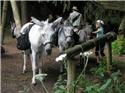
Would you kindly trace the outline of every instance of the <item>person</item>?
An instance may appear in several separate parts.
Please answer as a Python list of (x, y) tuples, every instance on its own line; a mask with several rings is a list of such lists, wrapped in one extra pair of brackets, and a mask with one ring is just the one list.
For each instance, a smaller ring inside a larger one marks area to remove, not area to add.
[(78, 10), (77, 6), (73, 6), (72, 11), (69, 16), (68, 19), (69, 23), (74, 27), (74, 32), (76, 32), (76, 33), (81, 29), (83, 25), (83, 21), (82, 14), (78, 12)]
[[(97, 60), (97, 62), (99, 62), (101, 57), (105, 56), (104, 51), (105, 42), (104, 41), (100, 41), (96, 46), (95, 53)], [(98, 29), (94, 32), (92, 32), (96, 34), (96, 38), (102, 37), (104, 34), (104, 27), (103, 29), (104, 22), (101, 20), (97, 20), (96, 23), (96, 29)]]

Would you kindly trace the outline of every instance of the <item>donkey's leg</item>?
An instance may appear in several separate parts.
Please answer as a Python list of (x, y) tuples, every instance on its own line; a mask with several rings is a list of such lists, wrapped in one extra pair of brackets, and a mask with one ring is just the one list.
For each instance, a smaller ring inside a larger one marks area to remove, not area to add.
[(39, 53), (41, 52), (37, 53), (37, 64), (38, 70), (38, 74), (41, 74), (42, 73), (41, 66), (42, 68), (41, 63), (41, 53)]
[(32, 50), (32, 69), (33, 73), (32, 84), (36, 84), (35, 80), (36, 70), (36, 51)]
[(23, 51), (23, 57), (24, 61), (23, 68), (23, 73), (27, 72), (26, 71), (26, 62), (27, 58), (26, 51)]
[(44, 56), (43, 52), (44, 54), (43, 49), (45, 47), (41, 46), (39, 49), (39, 51), (37, 55), (38, 62), (37, 60), (38, 63), (37, 64), (39, 72), (39, 74), (42, 74), (43, 70), (42, 71), (43, 63), (43, 54)]
[[(60, 63), (60, 73), (63, 73), (63, 63)], [(59, 45), (59, 47), (60, 55), (63, 51), (63, 46)]]
[[(43, 69), (42, 71), (42, 69), (43, 61), (41, 56), (39, 54), (39, 59), (38, 66), (39, 74), (42, 74)], [(42, 59), (42, 63), (41, 61)]]

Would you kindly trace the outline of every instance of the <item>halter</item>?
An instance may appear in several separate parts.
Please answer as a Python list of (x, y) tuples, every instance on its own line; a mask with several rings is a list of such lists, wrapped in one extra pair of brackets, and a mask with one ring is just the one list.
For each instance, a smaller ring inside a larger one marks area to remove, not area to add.
[(66, 36), (65, 32), (63, 31), (64, 36), (67, 40), (68, 37), (72, 37), (72, 35), (70, 35)]
[(43, 44), (44, 48), (47, 44), (52, 44), (51, 40), (50, 42), (45, 42), (47, 43)]

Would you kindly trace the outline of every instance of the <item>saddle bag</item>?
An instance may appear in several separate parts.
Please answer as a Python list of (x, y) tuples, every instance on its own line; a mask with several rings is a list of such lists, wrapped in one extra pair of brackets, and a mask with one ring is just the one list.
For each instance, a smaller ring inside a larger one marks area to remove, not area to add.
[(17, 48), (20, 50), (25, 50), (30, 49), (31, 44), (30, 46), (29, 36), (29, 32), (31, 28), (33, 25), (31, 25), (26, 29), (25, 33), (26, 31), (26, 33), (20, 35), (17, 39)]
[(30, 49), (30, 45), (28, 33), (24, 34), (21, 34), (17, 39), (17, 48), (20, 50), (25, 50)]

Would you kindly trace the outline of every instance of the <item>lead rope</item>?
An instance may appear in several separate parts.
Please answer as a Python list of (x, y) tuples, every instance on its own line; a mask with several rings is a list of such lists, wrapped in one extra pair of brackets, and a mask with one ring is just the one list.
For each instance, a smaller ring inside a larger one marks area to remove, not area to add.
[[(84, 67), (81, 73), (82, 75), (84, 72), (84, 77), (85, 75), (86, 68), (88, 64), (88, 60), (89, 56), (84, 56)], [(82, 54), (83, 54), (83, 49), (81, 45), (80, 46), (82, 50)], [(84, 55), (82, 55), (82, 56), (83, 56)], [(85, 60), (85, 58), (86, 58), (86, 59)]]
[(46, 93), (49, 93), (44, 83), (43, 82), (44, 77), (48, 75), (46, 74), (37, 74), (37, 76), (36, 74), (34, 78), (40, 81), (41, 84), (43, 88)]
[[(44, 80), (38, 80), (40, 81), (43, 88), (46, 93), (49, 93), (43, 81)], [(44, 57), (41, 57), (42, 63), (41, 70), (39, 70), (39, 74), (42, 74), (44, 72), (42, 66), (43, 68), (44, 63), (42, 62), (44, 61), (43, 58)]]
[[(40, 83), (41, 81), (42, 86), (44, 89), (46, 93), (49, 93), (43, 81), (41, 79)], [(43, 61), (44, 61), (42, 56), (42, 69), (41, 68), (42, 71), (40, 72), (44, 72), (43, 69), (44, 62)]]
[(42, 80), (41, 82), (42, 86), (44, 89), (46, 93), (49, 93)]
[[(83, 61), (87, 61), (85, 63), (85, 65), (82, 71), (78, 77), (74, 85), (74, 89), (73, 93), (75, 93), (75, 89), (78, 82), (82, 75), (84, 74), (85, 77), (85, 74), (86, 68), (88, 64), (88, 60), (89, 56), (88, 55), (86, 60)], [(79, 47), (81, 48), (82, 52), (83, 55), (83, 49), (81, 45)], [(85, 59), (85, 56), (84, 57)]]

